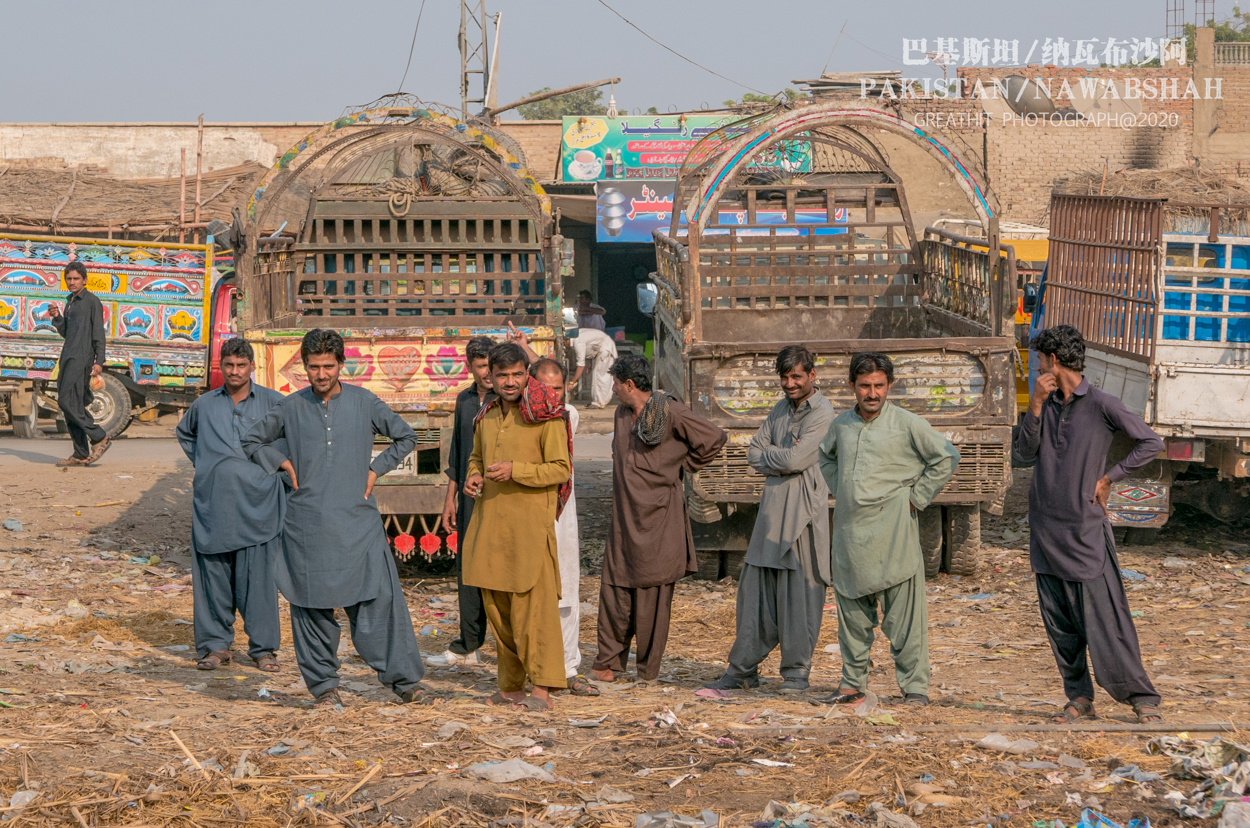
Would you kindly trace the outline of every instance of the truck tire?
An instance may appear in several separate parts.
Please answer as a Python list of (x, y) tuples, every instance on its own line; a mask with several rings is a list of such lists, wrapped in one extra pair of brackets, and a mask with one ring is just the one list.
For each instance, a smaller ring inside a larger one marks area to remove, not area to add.
[(971, 505), (949, 505), (945, 507), (944, 532), (944, 555), (945, 569), (949, 574), (965, 577), (976, 575), (981, 565), (981, 525), (979, 504)]
[(130, 393), (120, 379), (106, 371), (100, 375), (104, 382), (104, 389), (93, 392), (93, 400), (88, 409), (96, 424), (103, 428), (110, 439), (119, 435), (127, 428), (132, 419), (132, 403)]
[(943, 529), (942, 508), (936, 505), (932, 505), (920, 513), (918, 517), (920, 544), (924, 561), (925, 575), (926, 579), (935, 579), (939, 573), (943, 562)]
[(46, 436), (38, 429), (38, 403), (32, 399), (29, 414), (18, 416), (12, 416), (12, 425), (14, 432), (14, 436), (20, 439), (34, 439)]

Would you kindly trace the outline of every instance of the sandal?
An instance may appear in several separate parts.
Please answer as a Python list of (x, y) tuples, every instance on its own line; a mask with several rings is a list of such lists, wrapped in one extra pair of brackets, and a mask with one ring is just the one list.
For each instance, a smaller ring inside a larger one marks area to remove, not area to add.
[(1135, 704), (1131, 707), (1138, 718), (1138, 724), (1162, 723), (1163, 718), (1159, 709), (1156, 705), (1150, 704)]
[(343, 706), (342, 699), (338, 691), (337, 686), (324, 692), (315, 698), (312, 706), (314, 709), (337, 708), (341, 710)]
[(855, 703), (865, 698), (865, 692), (859, 691), (843, 694), (839, 693), (835, 693), (818, 701), (823, 704), (837, 704), (842, 705)]
[(398, 693), (401, 703), (406, 704), (428, 705), (433, 704), (438, 700), (430, 690), (419, 684), (402, 693)]
[(275, 673), (280, 671), (280, 667), (275, 654), (270, 652), (253, 659), (257, 668), (264, 672)]
[(200, 670), (209, 671), (218, 669), (220, 666), (231, 663), (232, 659), (232, 653), (227, 649), (226, 651), (211, 651), (206, 655), (200, 659), (196, 666)]
[(111, 446), (111, 438), (106, 437), (103, 441), (94, 445), (91, 452), (84, 462), (84, 465), (90, 465), (98, 461)]
[(571, 693), (576, 696), (595, 697), (601, 695), (601, 691), (588, 680), (585, 676), (577, 675), (568, 682), (568, 688)]
[(512, 700), (508, 699), (499, 691), (497, 691), (485, 699), (483, 703), (490, 706), (498, 706), (505, 707), (513, 704)]
[(1051, 717), (1051, 721), (1055, 723), (1070, 724), (1082, 719), (1094, 720), (1098, 718), (1092, 702), (1088, 700), (1078, 699), (1067, 702), (1060, 713)]
[(86, 466), (86, 459), (74, 456), (55, 462), (56, 467), (71, 467)]
[(552, 708), (551, 704), (531, 695), (529, 695), (519, 701), (512, 704), (511, 709), (516, 711), (533, 712), (549, 712)]

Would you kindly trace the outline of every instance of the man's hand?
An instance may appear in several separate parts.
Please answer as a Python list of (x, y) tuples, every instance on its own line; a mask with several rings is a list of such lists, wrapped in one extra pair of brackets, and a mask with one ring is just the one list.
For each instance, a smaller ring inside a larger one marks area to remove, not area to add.
[(98, 364), (93, 364), (91, 371), (91, 377), (98, 377), (102, 372), (102, 366)]
[(1107, 507), (1111, 488), (1111, 482), (1108, 476), (1104, 476), (1096, 483), (1095, 495), (1094, 499), (1100, 506), (1103, 510), (1105, 515), (1108, 513)]
[(368, 474), (364, 496), (366, 500), (370, 497), (378, 476), (373, 470), (369, 470)]
[(294, 469), (292, 461), (286, 460), (278, 467), (280, 471), (284, 471), (289, 475), (291, 483), (292, 489), (296, 491), (299, 490), (296, 473)]
[(488, 466), (486, 470), (486, 477), (496, 482), (504, 482), (512, 479), (512, 461), (502, 461)]
[(61, 317), (61, 311), (59, 306), (54, 303), (49, 305), (47, 312), (51, 318), (55, 319)]
[(1040, 417), (1043, 405), (1057, 387), (1057, 382), (1054, 376), (1050, 374), (1039, 374), (1035, 381), (1033, 390), (1030, 399), (1029, 410), (1036, 417)]
[(445, 506), (444, 510), (441, 517), (442, 523), (447, 532), (457, 531), (456, 520), (456, 508), (454, 503)]
[(471, 497), (476, 498), (481, 495), (483, 486), (483, 477), (479, 474), (473, 474), (468, 477), (465, 483), (463, 490), (465, 494)]
[(527, 335), (522, 331), (516, 328), (512, 322), (508, 320), (507, 327), (508, 325), (507, 341), (520, 345), (525, 349), (529, 345)]

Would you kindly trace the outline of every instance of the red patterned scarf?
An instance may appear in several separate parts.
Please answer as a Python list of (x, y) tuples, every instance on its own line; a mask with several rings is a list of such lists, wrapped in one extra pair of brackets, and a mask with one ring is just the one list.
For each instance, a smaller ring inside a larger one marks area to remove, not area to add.
[[(568, 451), (571, 465), (573, 454), (573, 441), (568, 414), (561, 396), (551, 387), (529, 376), (520, 400), (520, 411), (522, 420), (530, 425), (560, 418), (564, 420), (568, 437)], [(572, 478), (570, 474), (570, 479), (559, 485), (557, 496), (557, 518), (558, 520), (572, 492)], [(475, 420), (475, 427), (490, 409), (500, 401), (497, 397), (481, 408)]]

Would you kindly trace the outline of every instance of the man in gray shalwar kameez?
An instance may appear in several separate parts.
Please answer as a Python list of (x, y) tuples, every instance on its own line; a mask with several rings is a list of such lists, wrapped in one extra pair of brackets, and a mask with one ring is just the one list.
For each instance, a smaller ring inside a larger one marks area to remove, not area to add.
[(784, 347), (777, 357), (776, 368), (786, 398), (779, 402), (754, 436), (748, 450), (748, 463), (765, 478), (758, 515), (740, 578), (737, 602), (737, 635), (728, 657), (729, 667), (721, 678), (704, 686), (717, 689), (758, 687), (758, 665), (779, 644), (781, 649), (781, 693), (799, 693), (807, 689), (813, 652), (819, 635), (827, 587), (831, 582), (828, 488), (818, 466), (818, 448), (835, 416), (832, 405), (815, 387), (816, 374), (813, 354), (801, 344)]
[[(352, 642), (360, 656), (405, 703), (429, 700), (420, 682), (424, 671), (411, 621), (385, 531), (372, 491), (377, 478), (396, 468), (417, 442), (415, 433), (394, 411), (368, 390), (338, 382), (344, 359), (344, 342), (336, 331), (314, 329), (304, 336), (300, 354), (311, 386), (284, 398), (243, 440), (244, 451), (256, 463), (275, 463), (291, 476), (293, 490), (288, 499), (283, 548), (275, 573), (278, 589), (289, 599), (296, 658), (306, 684), (320, 706), (340, 704), (337, 649), (341, 630), (334, 616), (335, 608), (343, 608), (350, 622)], [(375, 433), (392, 439), (391, 445), (370, 463)], [(273, 444), (284, 437), (288, 443), (289, 459), (276, 452)]]
[[(278, 664), (274, 653), (280, 646), (279, 605), (271, 564), (279, 551), (285, 508), (284, 482), (276, 463), (262, 469), (247, 460), (240, 440), (282, 397), (281, 393), (253, 384), (254, 355), (251, 345), (238, 338), (222, 343), (221, 358), (224, 385), (199, 397), (186, 412), (175, 430), (180, 445), (194, 466), (192, 538), (194, 633), (199, 669), (212, 670), (230, 662), (236, 609), (243, 618), (251, 658), (262, 671), (277, 672)], [(286, 451), (284, 442), (275, 449), (284, 456)]]

